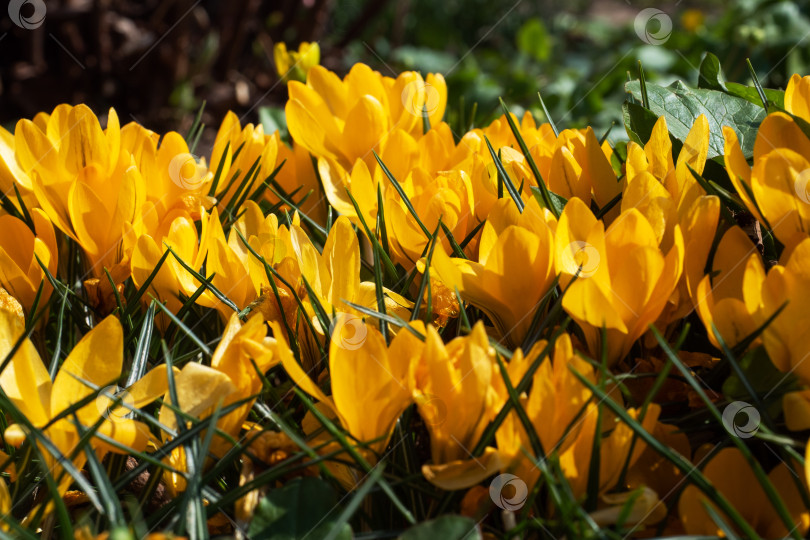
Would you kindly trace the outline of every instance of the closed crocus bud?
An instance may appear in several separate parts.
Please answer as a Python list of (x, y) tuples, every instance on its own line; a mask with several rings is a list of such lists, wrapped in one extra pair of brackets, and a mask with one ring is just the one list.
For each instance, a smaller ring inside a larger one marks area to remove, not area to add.
[(274, 47), (273, 54), (277, 72), (283, 81), (295, 80), (304, 82), (306, 80), (307, 72), (313, 67), (319, 65), (320, 61), (320, 49), (318, 43), (314, 42), (302, 42), (299, 47), (298, 51), (288, 51), (286, 44), (283, 42), (279, 42)]
[[(338, 318), (344, 323), (349, 321), (354, 330), (349, 340), (333, 334), (329, 349), (329, 372), (331, 376), (331, 396), (326, 394), (286, 348), (280, 352), (280, 359), (285, 370), (299, 388), (317, 400), (316, 407), (327, 417), (341, 426), (355, 439), (362, 443), (369, 443), (367, 448), (357, 449), (371, 463), (375, 463), (390, 439), (397, 419), (413, 401), (407, 382), (412, 369), (423, 348), (422, 342), (409, 331), (401, 330), (388, 346), (380, 331), (356, 318), (347, 321), (345, 313)], [(327, 461), (326, 465), (347, 489), (354, 489), (361, 480), (353, 469)], [(320, 433), (312, 442), (324, 453), (334, 452), (341, 447), (326, 434)], [(319, 422), (309, 415), (301, 425), (306, 433), (321, 431)], [(424, 325), (413, 323), (416, 332), (424, 332)]]
[(795, 73), (791, 78), (787, 86), (785, 93), (785, 110), (792, 114), (801, 118), (806, 121), (810, 122), (810, 76), (806, 76), (802, 77)]

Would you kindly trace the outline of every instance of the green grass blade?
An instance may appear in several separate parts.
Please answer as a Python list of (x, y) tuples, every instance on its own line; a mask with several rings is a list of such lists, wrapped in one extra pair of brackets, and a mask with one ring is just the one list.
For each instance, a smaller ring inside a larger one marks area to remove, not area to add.
[(496, 167), (499, 176), (502, 180), (507, 190), (514, 201), (519, 211), (521, 214), (525, 206), (520, 195), (512, 182), (501, 161), (497, 154), (495, 152), (488, 138), (484, 136), (485, 141), (490, 153), (492, 159)]

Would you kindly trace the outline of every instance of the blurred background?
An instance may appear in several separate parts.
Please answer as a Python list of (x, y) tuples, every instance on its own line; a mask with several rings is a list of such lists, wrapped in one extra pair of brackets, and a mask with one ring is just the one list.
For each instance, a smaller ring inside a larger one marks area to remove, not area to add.
[[(99, 113), (114, 105), (123, 123), (134, 119), (155, 131), (186, 130), (204, 99), (208, 141), (229, 108), (246, 120), (284, 129), (282, 114), (287, 91), (273, 67), (273, 44), (282, 40), (295, 49), (301, 41), (318, 41), (324, 65), (343, 76), (354, 62), (364, 62), (390, 77), (405, 69), (444, 73), (449, 87), (447, 120), (454, 126), (481, 125), (500, 113), (499, 96), (517, 111), (526, 106), (542, 119), (537, 92), (541, 92), (551, 115), (560, 128), (593, 125), (599, 135), (615, 121), (619, 124), (610, 137), (622, 137), (620, 105), (629, 71), (636, 78), (638, 60), (642, 60), (648, 79), (665, 84), (678, 79), (695, 85), (698, 65), (705, 50), (718, 55), (730, 81), (749, 82), (745, 59), (750, 57), (763, 85), (783, 88), (792, 72), (810, 73), (810, 0), (783, 1), (763, 0), (682, 2), (494, 0), (227, 0), (10, 0), (9, 15), (0, 16), (0, 123), (11, 131), (17, 119), (48, 111), (61, 102), (87, 103)], [(639, 12), (653, 6), (666, 14), (637, 27)], [(13, 10), (18, 9), (24, 18), (14, 21)]]

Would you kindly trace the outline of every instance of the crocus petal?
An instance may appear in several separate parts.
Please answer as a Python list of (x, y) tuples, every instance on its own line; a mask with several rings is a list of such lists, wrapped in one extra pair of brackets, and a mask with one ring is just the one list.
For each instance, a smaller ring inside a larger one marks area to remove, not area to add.
[[(82, 381), (86, 381), (102, 388), (116, 382), (121, 373), (123, 358), (123, 332), (119, 320), (114, 316), (108, 316), (82, 338), (67, 357), (54, 381), (51, 403), (51, 415), (55, 416), (95, 391)], [(105, 411), (92, 402), (77, 411), (77, 415), (84, 424), (92, 425)]]
[(482, 455), (474, 459), (461, 459), (438, 465), (426, 464), (422, 466), (422, 472), (425, 478), (432, 484), (444, 490), (451, 491), (469, 488), (481, 482), (495, 473), (503, 467), (498, 450), (488, 446)]

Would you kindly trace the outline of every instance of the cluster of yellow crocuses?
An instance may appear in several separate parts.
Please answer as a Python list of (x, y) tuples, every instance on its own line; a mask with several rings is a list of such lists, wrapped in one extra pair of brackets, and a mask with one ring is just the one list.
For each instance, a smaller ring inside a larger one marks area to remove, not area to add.
[[(795, 525), (793, 532), (771, 506), (738, 448), (706, 453), (672, 425), (661, 422), (656, 395), (637, 403), (621, 381), (639, 363), (665, 357), (655, 336), (674, 344), (685, 319), (695, 312), (717, 351), (763, 348), (775, 367), (798, 381), (784, 397), (784, 416), (790, 430), (810, 429), (810, 342), (808, 338), (810, 278), (810, 142), (801, 122), (810, 122), (810, 78), (793, 77), (785, 94), (785, 112), (770, 113), (759, 128), (751, 165), (731, 128), (724, 127), (724, 164), (736, 193), (727, 194), (757, 219), (752, 234), (724, 216), (724, 202), (702, 177), (709, 153), (710, 123), (701, 115), (676, 153), (663, 116), (645, 145), (629, 142), (622, 156), (590, 129), (556, 131), (552, 124), (537, 125), (531, 115), (501, 117), (484, 127), (457, 134), (443, 120), (448, 92), (442, 75), (407, 72), (392, 79), (358, 63), (342, 78), (317, 64), (316, 58), (290, 77), (286, 118), (292, 145), (229, 112), (218, 131), (209, 160), (196, 156), (179, 133), (157, 134), (134, 122), (121, 127), (116, 110), (107, 111), (105, 126), (88, 107), (63, 105), (18, 123), (13, 134), (0, 128), (0, 189), (5, 195), (0, 224), (0, 349), (2, 394), (14, 408), (2, 437), (8, 447), (33, 444), (63, 494), (74, 480), (64, 466), (82, 469), (88, 456), (74, 451), (87, 430), (95, 430), (90, 445), (96, 454), (157, 451), (197, 421), (218, 415), (209, 454), (222, 457), (244, 434), (264, 431), (246, 420), (274, 368), (316, 402), (299, 423), (307, 445), (328, 458), (322, 471), (353, 491), (399, 437), (413, 437), (409, 429), (424, 429), (430, 448), (419, 468), (426, 481), (443, 490), (468, 490), (461, 507), (474, 514), (495, 508), (480, 495), (490, 477), (515, 474), (534, 498), (552, 457), (574, 497), (591, 500), (590, 518), (600, 525), (659, 526), (672, 533), (715, 534), (720, 530), (702, 499), (709, 499), (680, 468), (667, 461), (638, 432), (646, 433), (699, 469), (756, 532), (768, 536), (808, 531), (810, 514), (797, 491), (808, 488), (782, 464), (768, 475)], [(155, 357), (135, 376), (126, 370), (122, 308), (133, 285), (144, 308), (157, 301), (167, 311), (154, 319), (160, 333), (190, 304), (215, 310), (225, 330), (215, 350), (178, 366)], [(62, 297), (77, 294), (86, 299), (88, 331), (64, 359), (43, 362), (45, 339), (35, 343), (25, 336), (44, 331)], [(182, 444), (163, 456), (165, 487), (174, 495), (186, 489), (191, 472)], [(766, 260), (755, 242), (768, 235), (783, 248), (778, 261)], [(288, 73), (319, 51), (307, 49), (288, 61)], [(162, 404), (150, 423), (136, 418), (153, 401)], [(78, 263), (81, 288), (62, 279)], [(402, 426), (400, 417), (411, 407), (420, 420)], [(0, 504), (11, 504), (6, 484), (0, 480)], [(533, 511), (554, 512), (535, 501)]]

